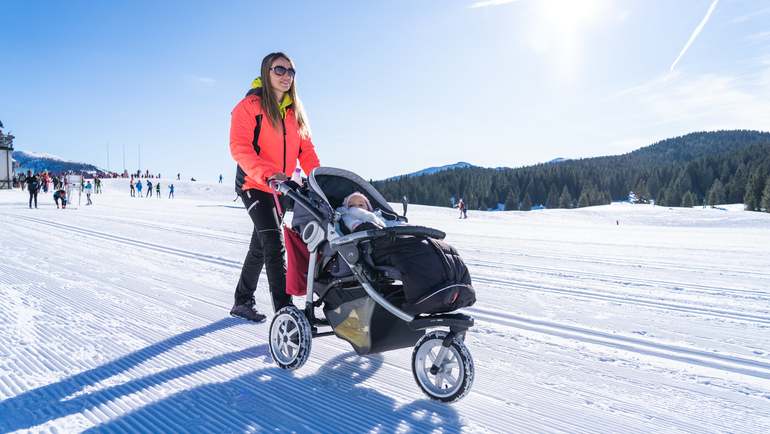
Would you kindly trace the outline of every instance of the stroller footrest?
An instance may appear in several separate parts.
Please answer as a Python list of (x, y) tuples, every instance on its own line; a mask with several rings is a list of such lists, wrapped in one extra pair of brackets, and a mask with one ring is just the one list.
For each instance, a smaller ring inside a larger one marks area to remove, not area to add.
[(474, 319), (468, 315), (457, 313), (452, 313), (448, 314), (440, 314), (417, 317), (409, 323), (410, 328), (417, 330), (422, 330), (434, 327), (450, 327), (451, 330), (463, 331), (468, 329), (474, 325)]

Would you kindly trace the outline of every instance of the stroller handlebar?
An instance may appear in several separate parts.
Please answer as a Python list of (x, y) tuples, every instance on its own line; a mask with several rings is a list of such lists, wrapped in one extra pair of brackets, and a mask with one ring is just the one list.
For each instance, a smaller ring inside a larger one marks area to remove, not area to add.
[(296, 190), (300, 187), (296, 182), (289, 180), (284, 181), (280, 181), (276, 179), (273, 179), (268, 182), (269, 187), (273, 190), (281, 193), (282, 194), (286, 194), (290, 191)]
[(269, 186), (274, 190), (294, 200), (295, 204), (304, 207), (318, 222), (324, 222), (325, 220), (322, 214), (316, 209), (312, 205), (300, 192), (299, 194), (300, 185), (291, 180), (281, 181), (273, 179), (269, 181)]

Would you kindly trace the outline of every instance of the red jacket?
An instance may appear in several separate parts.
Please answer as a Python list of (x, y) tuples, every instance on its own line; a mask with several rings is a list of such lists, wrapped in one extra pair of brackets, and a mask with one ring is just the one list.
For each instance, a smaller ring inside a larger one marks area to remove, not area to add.
[[(290, 105), (287, 109), (283, 121), (285, 128), (285, 136), (281, 130), (280, 125), (272, 126), (261, 106), (261, 89), (254, 89), (236, 105), (232, 112), (230, 135), (230, 151), (240, 170), (236, 178), (236, 189), (246, 190), (255, 188), (267, 192), (271, 192), (266, 180), (276, 172), (282, 172), (289, 176), (293, 173), (298, 159), (303, 171), (307, 174), (320, 165), (316, 152), (310, 138), (301, 138), (298, 124), (294, 109)], [(244, 174), (241, 187), (239, 178), (242, 170)], [(255, 131), (259, 133), (255, 141)]]

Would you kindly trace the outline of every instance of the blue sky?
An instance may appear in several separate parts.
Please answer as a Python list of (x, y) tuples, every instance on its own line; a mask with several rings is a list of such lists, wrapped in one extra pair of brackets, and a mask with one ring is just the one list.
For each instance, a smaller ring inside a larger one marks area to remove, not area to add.
[(314, 140), (323, 165), (347, 168), (373, 180), (460, 160), (487, 167), (528, 165), (558, 157), (576, 158), (627, 152), (657, 140), (693, 131), (729, 128), (770, 129), (770, 2), (755, 0), (524, 0), (296, 1), (274, 2), (242, 1), (51, 1), (3, 0), (0, 21), (0, 119), (16, 136), (16, 149), (50, 153), (107, 167), (122, 170), (124, 145), (128, 170), (137, 169), (137, 146), (142, 145), (142, 169), (214, 180), (220, 172), (231, 182), (235, 169), (228, 150), (229, 113), (257, 74), (262, 56), (279, 49), (292, 56), (298, 68), (297, 85), (310, 117)]

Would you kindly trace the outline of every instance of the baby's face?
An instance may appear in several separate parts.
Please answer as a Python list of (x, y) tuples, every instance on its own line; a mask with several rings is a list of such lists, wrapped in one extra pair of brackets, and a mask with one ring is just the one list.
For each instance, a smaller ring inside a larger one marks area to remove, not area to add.
[(348, 203), (350, 208), (354, 207), (363, 209), (368, 210), (367, 204), (363, 198), (359, 196), (355, 196), (351, 198), (350, 199)]

